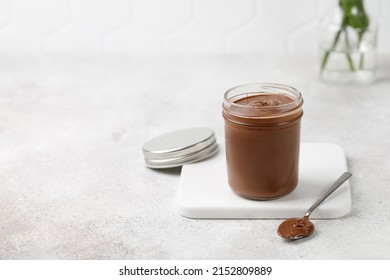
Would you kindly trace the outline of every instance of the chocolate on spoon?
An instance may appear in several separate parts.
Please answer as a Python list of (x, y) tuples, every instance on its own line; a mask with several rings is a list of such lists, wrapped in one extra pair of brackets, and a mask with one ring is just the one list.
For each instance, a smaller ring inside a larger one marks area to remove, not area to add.
[(323, 193), (319, 199), (309, 208), (305, 215), (301, 218), (291, 218), (286, 220), (280, 224), (277, 231), (279, 235), (283, 238), (290, 240), (295, 240), (303, 238), (308, 237), (313, 233), (315, 228), (313, 222), (309, 221), (309, 217), (314, 210), (329, 196), (339, 187), (347, 180), (353, 175), (348, 172), (343, 173), (332, 185), (327, 191)]

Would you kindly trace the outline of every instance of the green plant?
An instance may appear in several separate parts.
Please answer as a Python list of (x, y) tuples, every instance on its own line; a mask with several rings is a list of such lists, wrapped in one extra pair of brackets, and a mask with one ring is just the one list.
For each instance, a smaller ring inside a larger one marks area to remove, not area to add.
[[(346, 49), (347, 47), (346, 57), (350, 71), (357, 71), (354, 63), (349, 52), (350, 48), (351, 48), (348, 33), (348, 28), (355, 30), (357, 32), (358, 40), (358, 48), (363, 40), (364, 35), (367, 30), (369, 26), (369, 18), (366, 13), (364, 7), (364, 0), (339, 0), (339, 7), (342, 13), (342, 19), (340, 27), (337, 32), (336, 32), (330, 48), (326, 50), (322, 59), (321, 68), (321, 73), (325, 68), (327, 63), (330, 55), (335, 50), (343, 32), (344, 36)], [(358, 69), (363, 69), (364, 65), (364, 53), (360, 54)]]

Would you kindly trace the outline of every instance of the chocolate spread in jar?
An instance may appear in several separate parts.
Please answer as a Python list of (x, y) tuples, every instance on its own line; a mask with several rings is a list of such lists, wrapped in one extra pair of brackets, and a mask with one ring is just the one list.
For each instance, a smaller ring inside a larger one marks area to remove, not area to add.
[(282, 90), (278, 92), (278, 85), (274, 85), (277, 89), (273, 92), (251, 92), (235, 96), (226, 102), (226, 94), (224, 106), (226, 154), (229, 186), (237, 194), (248, 199), (265, 200), (274, 199), (286, 195), (294, 190), (298, 182), (299, 147), (300, 141), (300, 119), (303, 113), (301, 106), (303, 101), (298, 91), (297, 97)]
[(258, 93), (258, 95), (253, 95), (242, 98), (234, 101), (234, 103), (247, 106), (256, 107), (269, 107), (271, 108), (269, 112), (272, 113), (272, 108), (273, 106), (277, 106), (293, 102), (293, 99), (291, 97), (281, 94), (274, 94)]

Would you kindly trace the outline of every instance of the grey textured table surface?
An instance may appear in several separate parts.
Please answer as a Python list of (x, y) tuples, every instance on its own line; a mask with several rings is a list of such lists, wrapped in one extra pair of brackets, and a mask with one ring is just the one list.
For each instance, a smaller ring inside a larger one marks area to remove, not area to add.
[[(375, 84), (362, 86), (340, 86), (323, 84), (317, 78), (315, 57), (216, 56), (90, 57), (83, 56), (37, 57), (15, 55), (1, 57), (0, 74), (0, 259), (282, 259), (389, 259), (390, 204), (390, 57), (382, 56), (379, 60), (379, 79)], [(223, 142), (223, 121), (221, 117), (221, 102), (224, 91), (234, 85), (254, 81), (271, 81), (293, 85), (301, 90), (305, 99), (302, 138), (306, 142), (332, 142), (343, 146), (348, 158), (349, 169), (354, 175), (351, 180), (353, 206), (350, 214), (342, 219), (316, 221), (317, 233), (312, 239), (288, 244), (275, 235), (279, 220), (194, 220), (181, 217), (176, 211), (174, 202), (180, 175), (180, 169), (157, 171), (145, 168), (140, 146), (150, 137), (175, 129), (194, 126), (207, 126), (214, 129), (219, 140)]]

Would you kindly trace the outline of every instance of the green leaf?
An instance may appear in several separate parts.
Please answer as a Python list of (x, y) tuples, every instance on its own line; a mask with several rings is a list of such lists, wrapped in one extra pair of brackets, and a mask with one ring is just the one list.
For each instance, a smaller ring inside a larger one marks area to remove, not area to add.
[(363, 0), (340, 0), (339, 3), (341, 9), (343, 13), (343, 26), (349, 26), (355, 29), (365, 30), (368, 28), (369, 24), (369, 19), (364, 9)]
[(352, 27), (356, 29), (367, 29), (367, 28), (369, 24), (369, 20), (366, 14), (360, 13), (360, 14), (353, 16), (352, 15), (348, 17), (348, 19), (347, 24)]

